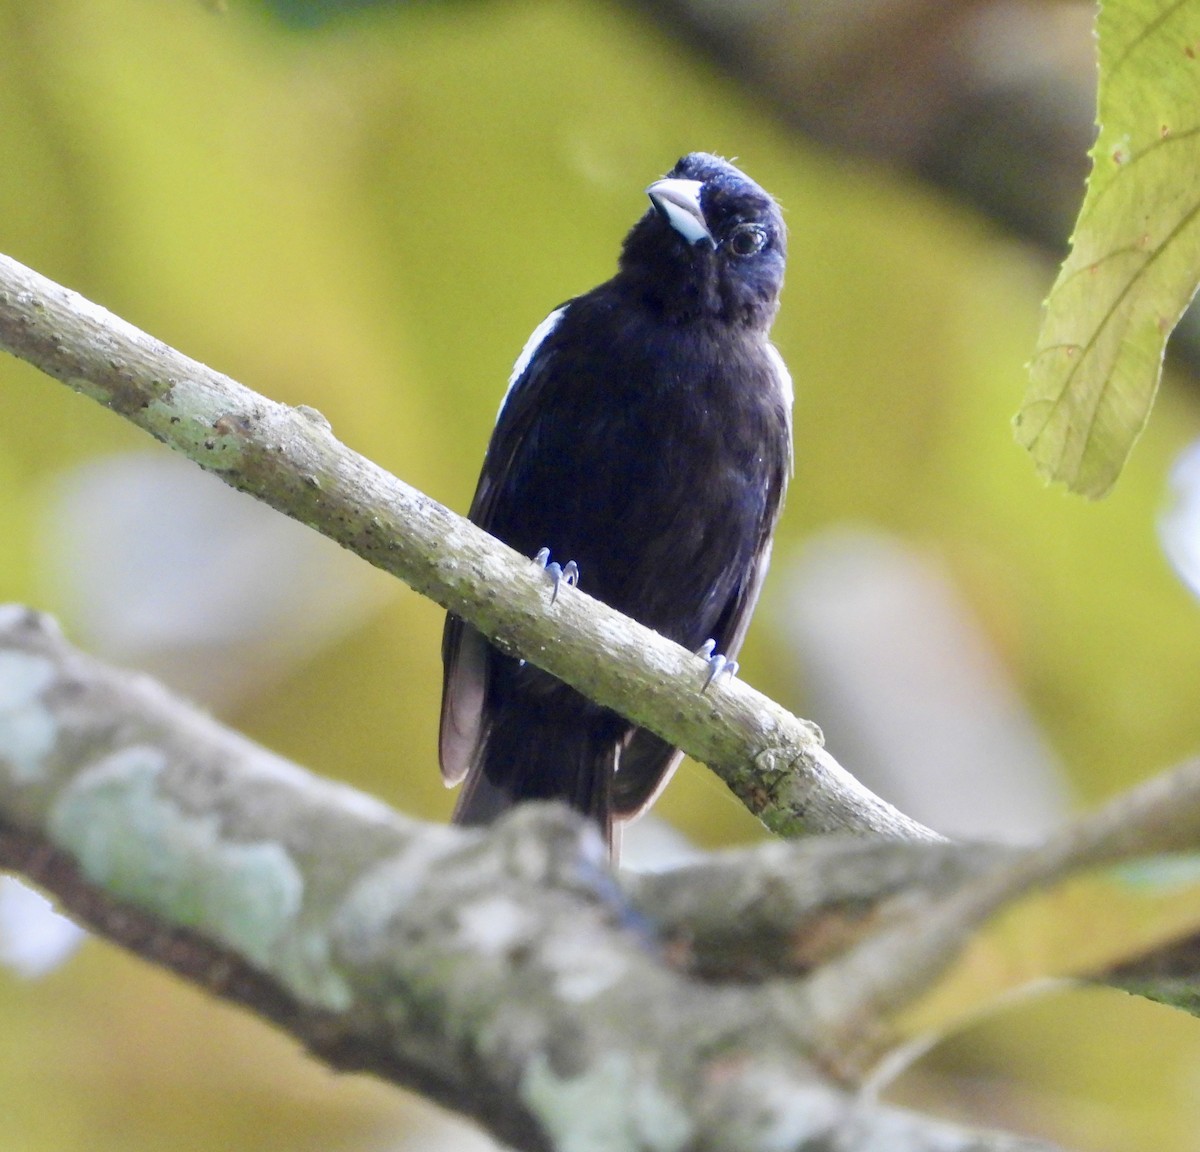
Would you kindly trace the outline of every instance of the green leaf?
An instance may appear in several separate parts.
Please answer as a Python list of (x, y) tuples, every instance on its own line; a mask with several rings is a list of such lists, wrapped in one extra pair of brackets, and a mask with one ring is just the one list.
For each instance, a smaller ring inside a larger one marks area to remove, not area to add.
[(1014, 423), (1017, 440), (1029, 449), (1041, 474), (1082, 494), (1099, 498), (1112, 487), (1147, 419), (1159, 381), (1165, 342), (1195, 292), (1200, 274), (1200, 5), (1191, 0), (1105, 0), (1098, 15), (1099, 64), (1098, 137), (1092, 152), (1092, 170), (1070, 253), (1049, 296), (1026, 395)]

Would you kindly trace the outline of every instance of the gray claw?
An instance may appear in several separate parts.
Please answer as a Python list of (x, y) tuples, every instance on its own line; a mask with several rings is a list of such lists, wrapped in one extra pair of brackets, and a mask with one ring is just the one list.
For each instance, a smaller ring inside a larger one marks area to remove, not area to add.
[(552, 582), (551, 606), (556, 602), (560, 587), (564, 582), (568, 585), (574, 585), (578, 583), (580, 571), (577, 564), (574, 560), (568, 561), (565, 566), (549, 560), (551, 554), (549, 548), (542, 547), (538, 552), (533, 561), (544, 569), (551, 578)]
[(700, 692), (706, 692), (710, 685), (721, 675), (725, 675), (731, 679), (736, 677), (739, 667), (737, 660), (729, 660), (721, 654), (713, 654), (712, 650), (715, 646), (714, 641), (709, 640), (705, 644), (697, 654), (705, 658), (708, 664), (708, 671)]

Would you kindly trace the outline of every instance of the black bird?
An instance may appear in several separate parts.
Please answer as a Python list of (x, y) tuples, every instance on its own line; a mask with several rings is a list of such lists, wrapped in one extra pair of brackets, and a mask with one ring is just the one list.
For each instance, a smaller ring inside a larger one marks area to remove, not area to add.
[[(575, 561), (586, 592), (694, 651), (710, 640), (730, 659), (740, 648), (768, 566), (772, 537), (791, 469), (791, 381), (780, 355), (768, 340), (784, 277), (787, 234), (779, 208), (771, 196), (724, 158), (692, 152), (646, 191), (653, 205), (627, 235), (615, 277), (558, 308), (534, 331), (513, 369), (469, 514), (471, 520), (527, 556), (548, 549), (557, 562)], [(596, 821), (611, 844), (615, 822), (632, 818), (651, 804), (682, 757), (678, 750), (535, 667), (502, 654), (459, 618), (446, 617), (440, 759), (447, 785), (466, 780), (453, 817), (460, 824), (483, 824), (525, 799), (561, 799)]]

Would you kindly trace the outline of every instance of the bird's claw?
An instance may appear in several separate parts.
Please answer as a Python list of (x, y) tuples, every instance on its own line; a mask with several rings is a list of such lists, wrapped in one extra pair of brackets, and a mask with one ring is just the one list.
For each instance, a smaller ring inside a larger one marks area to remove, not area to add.
[(736, 660), (729, 660), (723, 655), (714, 653), (716, 642), (712, 639), (708, 639), (701, 647), (696, 654), (706, 661), (708, 670), (700, 692), (705, 692), (714, 681), (723, 674), (732, 679), (736, 676), (740, 666)]
[(550, 561), (550, 549), (543, 547), (537, 553), (534, 560), (551, 577), (552, 583), (551, 606), (556, 602), (560, 587), (563, 583), (573, 586), (577, 584), (579, 579), (579, 567), (573, 559), (563, 565)]

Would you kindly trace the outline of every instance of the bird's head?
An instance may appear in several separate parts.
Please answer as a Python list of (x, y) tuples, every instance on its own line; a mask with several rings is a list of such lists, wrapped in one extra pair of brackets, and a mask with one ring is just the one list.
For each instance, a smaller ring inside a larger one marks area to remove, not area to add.
[(775, 315), (783, 282), (786, 256), (786, 230), (779, 207), (768, 193), (728, 161), (711, 154), (696, 152), (681, 158), (669, 174), (646, 189), (653, 206), (627, 236), (621, 256), (621, 274), (650, 303), (675, 319), (706, 318), (767, 330)]

